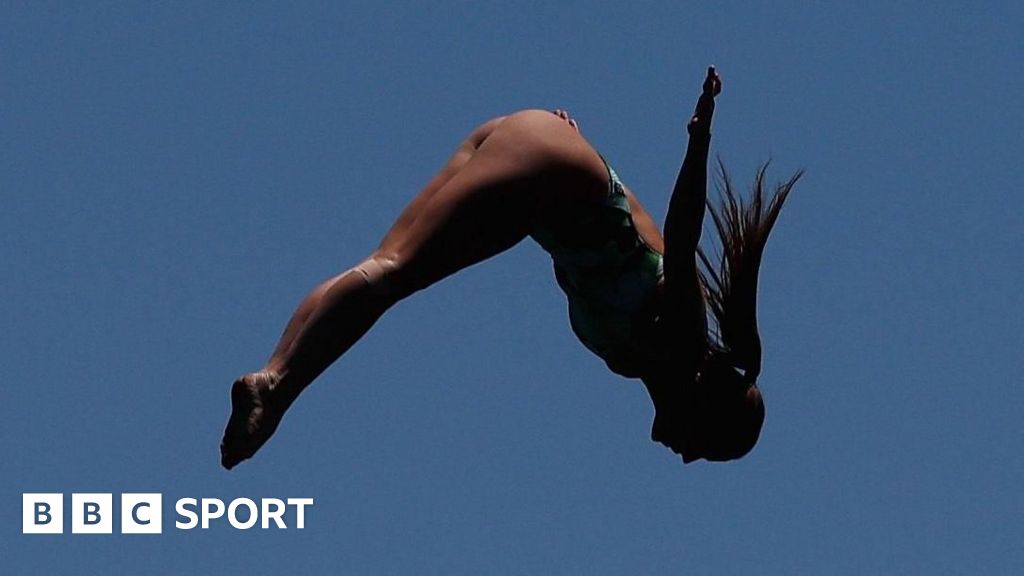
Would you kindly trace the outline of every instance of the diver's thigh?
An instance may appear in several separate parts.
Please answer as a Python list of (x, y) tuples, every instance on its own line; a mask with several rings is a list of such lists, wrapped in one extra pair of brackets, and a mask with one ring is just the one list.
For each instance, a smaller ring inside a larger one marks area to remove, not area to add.
[(376, 256), (392, 261), (394, 281), (409, 293), (423, 288), (455, 272), (510, 248), (527, 236), (539, 220), (556, 220), (574, 208), (573, 203), (607, 195), (608, 180), (607, 171), (597, 153), (568, 125), (552, 114), (521, 113), (509, 116), (482, 143), (466, 164), (422, 204), (411, 224), (380, 247)]
[(407, 204), (386, 234), (380, 244), (381, 249), (393, 243), (394, 238), (401, 235), (415, 221), (430, 198), (460, 170), (465, 166), (475, 153), (477, 149), (506, 117), (502, 116), (492, 119), (477, 127), (459, 146), (443, 167), (411, 201)]

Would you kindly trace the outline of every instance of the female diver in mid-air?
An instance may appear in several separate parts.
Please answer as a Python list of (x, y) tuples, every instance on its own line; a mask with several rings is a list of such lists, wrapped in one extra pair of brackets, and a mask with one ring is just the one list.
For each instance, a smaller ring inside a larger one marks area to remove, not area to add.
[[(723, 247), (717, 270), (698, 246), (705, 212), (710, 125), (721, 83), (713, 67), (709, 69), (695, 111), (688, 124), (689, 143), (669, 204), (663, 240), (655, 223), (598, 152), (580, 134), (577, 124), (566, 112), (530, 110), (491, 120), (476, 129), (398, 218), (374, 252), (360, 264), (316, 287), (299, 305), (265, 367), (238, 379), (231, 388), (232, 410), (221, 445), (222, 465), (229, 469), (252, 456), (273, 434), (285, 413), (302, 391), (366, 332), (385, 311), (404, 298), (470, 266), (508, 249), (529, 235), (552, 255), (557, 282), (568, 297), (570, 322), (579, 339), (617, 374), (642, 380), (656, 409), (651, 436), (690, 462), (700, 458), (721, 461), (743, 457), (757, 442), (764, 416), (762, 397), (755, 383), (761, 367), (761, 349), (756, 320), (756, 295), (759, 265), (767, 237), (799, 172), (764, 199), (764, 168), (757, 175), (752, 200), (738, 200), (723, 169), (723, 203), (711, 212)], [(709, 306), (716, 329), (709, 331), (705, 306)]]

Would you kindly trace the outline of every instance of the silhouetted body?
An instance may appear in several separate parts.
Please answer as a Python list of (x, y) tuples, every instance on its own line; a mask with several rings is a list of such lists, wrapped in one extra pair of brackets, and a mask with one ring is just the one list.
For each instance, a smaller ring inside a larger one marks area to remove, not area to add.
[[(787, 193), (799, 174), (780, 187), (766, 205), (762, 201), (762, 170), (751, 203), (738, 202), (727, 185), (725, 204), (714, 213), (724, 253), (717, 271), (698, 248), (705, 211), (710, 124), (721, 82), (711, 67), (688, 128), (689, 141), (669, 207), (664, 239), (648, 214), (597, 151), (582, 137), (574, 120), (564, 112), (529, 110), (494, 119), (476, 129), (428, 184), (403, 211), (376, 250), (362, 263), (316, 287), (299, 305), (265, 367), (238, 380), (232, 385), (232, 411), (221, 446), (222, 464), (229, 469), (254, 454), (273, 433), (289, 405), (320, 374), (355, 343), (386, 310), (409, 295), (467, 267), (504, 251), (530, 235), (552, 254), (557, 281), (568, 297), (571, 325), (584, 344), (602, 358), (615, 373), (643, 380), (656, 409), (651, 438), (668, 446), (687, 462), (700, 458), (723, 461), (745, 455), (756, 442), (765, 412), (755, 381), (760, 369), (760, 345), (756, 325), (756, 284), (761, 251)], [(708, 333), (708, 306), (718, 329)]]

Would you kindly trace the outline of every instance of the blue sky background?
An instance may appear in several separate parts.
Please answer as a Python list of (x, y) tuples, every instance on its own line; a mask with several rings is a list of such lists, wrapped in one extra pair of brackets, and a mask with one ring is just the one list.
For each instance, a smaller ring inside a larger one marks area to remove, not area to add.
[[(6, 3), (0, 11), (0, 358), (1, 568), (5, 574), (214, 573), (448, 574), (452, 573), (625, 574), (1009, 574), (1024, 571), (1024, 460), (1021, 449), (1024, 208), (1021, 159), (1024, 7), (1012, 2), (757, 3), (731, 2), (174, 3)], [(685, 465), (648, 439), (652, 410), (640, 383), (617, 378), (573, 339), (548, 257), (530, 241), (401, 304), (301, 399), (259, 457), (229, 473), (219, 468), (217, 451), (233, 377), (260, 366), (294, 307), (309, 288), (367, 255), (399, 211), (477, 123), (525, 107), (566, 108), (658, 220), (662, 219), (685, 140), (683, 127), (709, 63), (724, 77), (712, 147), (742, 184), (770, 157), (774, 179), (807, 167), (768, 247), (759, 294), (768, 416), (758, 449), (738, 463)], [(166, 530), (162, 536), (21, 535), (22, 492), (93, 492), (163, 492)], [(304, 531), (173, 530), (172, 502), (180, 497), (315, 497)]]

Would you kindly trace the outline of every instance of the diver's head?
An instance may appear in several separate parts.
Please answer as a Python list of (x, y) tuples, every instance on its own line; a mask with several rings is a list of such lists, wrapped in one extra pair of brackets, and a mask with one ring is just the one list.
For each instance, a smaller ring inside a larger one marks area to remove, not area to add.
[(750, 452), (758, 440), (765, 415), (763, 399), (755, 383), (756, 374), (744, 371), (712, 353), (704, 363), (684, 404), (683, 436), (679, 449), (685, 463), (702, 458), (711, 461), (726, 461), (740, 458)]

